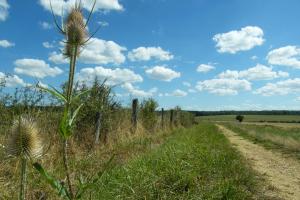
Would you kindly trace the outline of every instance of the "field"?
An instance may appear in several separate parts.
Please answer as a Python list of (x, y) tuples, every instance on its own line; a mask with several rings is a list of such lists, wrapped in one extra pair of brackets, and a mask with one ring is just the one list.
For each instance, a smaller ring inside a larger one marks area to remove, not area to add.
[[(300, 123), (300, 116), (294, 115), (244, 115), (244, 122), (262, 122), (287, 123)], [(214, 116), (202, 116), (198, 117), (198, 120), (202, 121), (222, 121), (231, 122), (236, 121), (236, 115), (216, 115)]]

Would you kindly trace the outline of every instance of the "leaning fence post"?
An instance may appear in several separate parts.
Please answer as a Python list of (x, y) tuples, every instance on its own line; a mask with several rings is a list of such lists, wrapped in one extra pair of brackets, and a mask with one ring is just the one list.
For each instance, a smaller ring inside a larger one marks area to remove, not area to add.
[(164, 108), (162, 108), (161, 111), (161, 127), (164, 128)]
[(101, 125), (101, 112), (97, 112), (96, 115), (96, 129), (95, 138), (96, 136), (95, 140), (95, 144), (99, 144), (100, 133)]
[(172, 126), (173, 125), (174, 117), (174, 111), (172, 108), (170, 111), (170, 125)]
[(135, 131), (137, 127), (137, 123), (138, 107), (138, 99), (133, 99), (132, 104), (132, 117), (131, 119), (132, 123), (133, 131)]

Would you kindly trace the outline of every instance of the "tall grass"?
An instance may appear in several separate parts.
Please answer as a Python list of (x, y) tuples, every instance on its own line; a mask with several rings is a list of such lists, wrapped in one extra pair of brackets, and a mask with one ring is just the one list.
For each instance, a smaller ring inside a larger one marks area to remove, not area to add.
[(203, 124), (189, 129), (180, 129), (175, 131), (162, 146), (155, 150), (132, 160), (127, 164), (108, 171), (95, 189), (92, 194), (93, 199), (154, 199), (152, 200), (161, 199), (243, 199), (262, 198), (259, 194), (257, 186), (257, 180), (254, 173), (240, 155), (232, 148), (227, 140), (223, 135), (219, 133), (217, 128), (211, 124)]

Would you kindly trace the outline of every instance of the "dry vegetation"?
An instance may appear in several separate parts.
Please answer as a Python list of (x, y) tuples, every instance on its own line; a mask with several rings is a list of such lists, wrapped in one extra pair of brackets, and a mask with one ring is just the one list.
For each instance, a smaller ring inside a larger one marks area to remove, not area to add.
[[(89, 104), (84, 105), (74, 128), (74, 137), (70, 139), (68, 151), (70, 162), (71, 179), (77, 184), (79, 178), (86, 179), (104, 168), (106, 162), (110, 159), (112, 155), (116, 155), (112, 163), (111, 167), (124, 164), (128, 159), (144, 153), (157, 147), (162, 143), (172, 131), (178, 127), (191, 126), (193, 123), (193, 115), (183, 111), (177, 110), (174, 115), (175, 118), (174, 125), (170, 126), (170, 111), (165, 111), (164, 116), (164, 127), (161, 126), (160, 112), (153, 110), (152, 106), (146, 106), (154, 104), (146, 102), (156, 102), (152, 99), (148, 100), (144, 100), (138, 110), (138, 125), (136, 130), (132, 133), (131, 108), (122, 107), (114, 98), (109, 87), (95, 82), (91, 93), (79, 100), (89, 102)], [(0, 134), (0, 157), (3, 158), (0, 162), (0, 199), (17, 199), (19, 189), (20, 171), (19, 173), (20, 164), (19, 160), (8, 156), (6, 150), (8, 140), (11, 134), (11, 126), (13, 121), (21, 114), (26, 113), (34, 118), (40, 129), (40, 134), (44, 142), (44, 154), (42, 158), (33, 160), (41, 163), (47, 170), (49, 174), (53, 175), (61, 181), (66, 182), (63, 166), (61, 140), (58, 131), (58, 127), (62, 110), (62, 106), (54, 101), (46, 104), (42, 103), (52, 100), (46, 94), (42, 94), (38, 101), (33, 101), (35, 105), (23, 97), (31, 97), (27, 99), (36, 99), (36, 93), (35, 88), (27, 89), (17, 90), (16, 95), (12, 96), (3, 92), (1, 99), (1, 113), (6, 113), (1, 115)], [(49, 199), (56, 199), (56, 193), (37, 172), (33, 167), (29, 167), (28, 174), (27, 199), (38, 199), (42, 197)], [(95, 144), (95, 114), (100, 110), (105, 117), (101, 118), (100, 142), (99, 146)], [(106, 93), (102, 91), (110, 91), (109, 95), (102, 95)]]

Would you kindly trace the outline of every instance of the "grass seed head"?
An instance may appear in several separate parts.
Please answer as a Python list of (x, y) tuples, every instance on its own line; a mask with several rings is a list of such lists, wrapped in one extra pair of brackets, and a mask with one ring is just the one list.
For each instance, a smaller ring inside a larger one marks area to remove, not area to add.
[(8, 153), (13, 156), (17, 157), (21, 156), (25, 156), (27, 158), (36, 158), (42, 155), (43, 148), (43, 144), (37, 124), (30, 118), (28, 117), (22, 117), (18, 120), (14, 121), (14, 123), (12, 127), (12, 133), (8, 146)]

